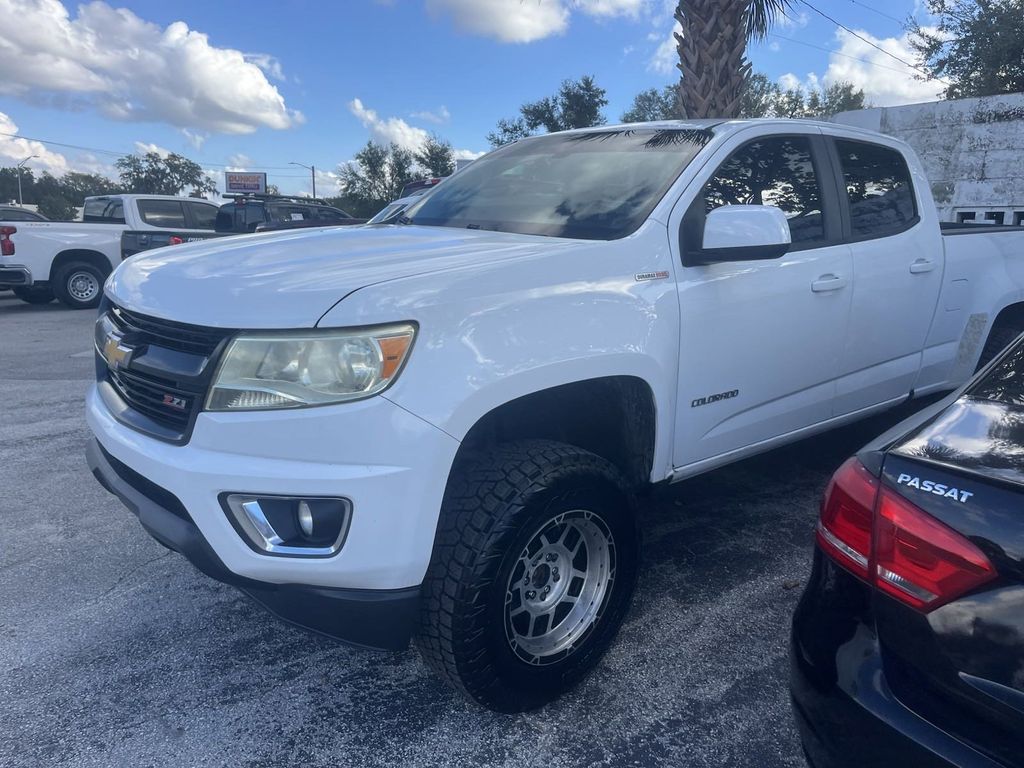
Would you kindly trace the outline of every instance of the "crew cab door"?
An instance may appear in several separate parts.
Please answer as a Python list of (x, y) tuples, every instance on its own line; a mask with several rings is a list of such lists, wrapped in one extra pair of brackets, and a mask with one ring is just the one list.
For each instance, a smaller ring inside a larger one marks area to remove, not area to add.
[(845, 238), (851, 243), (853, 272), (851, 316), (837, 386), (834, 414), (838, 416), (906, 397), (914, 387), (922, 362), (923, 352), (936, 309), (943, 277), (944, 255), (940, 234), (921, 222), (919, 207), (924, 202), (918, 200), (909, 168), (902, 152), (896, 147), (838, 136), (828, 138), (838, 172)]
[[(826, 142), (815, 128), (803, 133), (762, 127), (737, 134), (719, 150), (681, 199), (670, 219), (670, 232), (680, 232), (679, 247), (682, 263), (678, 285), (681, 318), (677, 418), (674, 451), (675, 467), (707, 462), (829, 420), (850, 309), (851, 256), (849, 246), (839, 242), (841, 229), (836, 188)], [(717, 206), (747, 204), (775, 205), (788, 219), (793, 243), (788, 253), (777, 259), (691, 265), (686, 253), (700, 248), (705, 215)]]

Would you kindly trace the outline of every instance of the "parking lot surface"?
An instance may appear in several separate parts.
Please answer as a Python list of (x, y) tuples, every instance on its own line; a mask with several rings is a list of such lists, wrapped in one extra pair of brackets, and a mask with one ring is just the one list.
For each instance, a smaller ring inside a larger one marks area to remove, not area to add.
[(232, 588), (209, 579), (147, 537), (133, 516), (95, 482), (84, 465), (87, 431), (82, 402), (92, 372), (92, 312), (72, 312), (56, 304), (34, 308), (0, 292), (0, 382), (5, 402), (0, 434), (0, 722), (4, 723), (0, 760), (2, 766), (457, 766), (799, 766), (804, 764), (790, 714), (786, 687), (788, 619), (808, 574), (818, 499), (830, 472), (854, 449), (919, 406), (912, 406), (665, 489), (644, 505), (645, 561), (633, 609), (617, 642), (593, 675), (563, 699), (537, 712), (510, 717), (479, 710), (433, 678), (413, 650), (396, 654), (357, 651), (283, 625)]

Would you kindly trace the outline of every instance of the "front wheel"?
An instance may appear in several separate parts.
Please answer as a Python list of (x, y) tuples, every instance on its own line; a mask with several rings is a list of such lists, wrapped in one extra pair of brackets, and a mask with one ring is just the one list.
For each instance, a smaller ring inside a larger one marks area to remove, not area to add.
[(446, 491), (434, 552), (423, 587), (423, 608), (417, 642), (426, 663), (474, 701), (495, 711), (516, 712), (538, 707), (561, 695), (594, 667), (616, 634), (629, 606), (637, 574), (639, 543), (632, 500), (618, 471), (607, 461), (582, 449), (549, 441), (525, 441), (500, 446), (455, 470)]
[(97, 307), (101, 299), (103, 283), (105, 279), (104, 273), (95, 265), (85, 262), (73, 262), (60, 269), (54, 282), (54, 291), (60, 301), (71, 309), (87, 309)]

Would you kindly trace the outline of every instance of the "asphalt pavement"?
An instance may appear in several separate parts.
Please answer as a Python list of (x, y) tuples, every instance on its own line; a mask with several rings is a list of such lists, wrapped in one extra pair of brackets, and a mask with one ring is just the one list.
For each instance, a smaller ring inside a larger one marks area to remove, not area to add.
[(83, 398), (92, 375), (92, 312), (73, 312), (60, 305), (30, 306), (0, 292), (0, 532), (0, 766), (630, 766), (803, 766), (786, 690), (788, 622), (809, 570), (818, 498), (832, 470), (865, 441), (913, 411), (916, 405), (670, 487), (644, 506), (644, 565), (633, 609), (615, 645), (592, 676), (563, 699), (539, 711), (513, 717), (479, 710), (433, 678), (414, 652), (378, 653), (354, 650), (281, 624), (234, 589), (211, 580), (149, 538), (132, 515), (98, 485), (85, 467)]

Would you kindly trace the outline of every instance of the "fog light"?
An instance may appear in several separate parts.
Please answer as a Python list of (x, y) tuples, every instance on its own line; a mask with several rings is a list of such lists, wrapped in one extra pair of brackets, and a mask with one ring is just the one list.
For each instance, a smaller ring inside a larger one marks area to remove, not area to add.
[(222, 494), (221, 502), (236, 530), (253, 549), (264, 554), (304, 557), (326, 557), (336, 554), (342, 546), (349, 527), (352, 506), (350, 500), (338, 498), (251, 495), (244, 494)]

